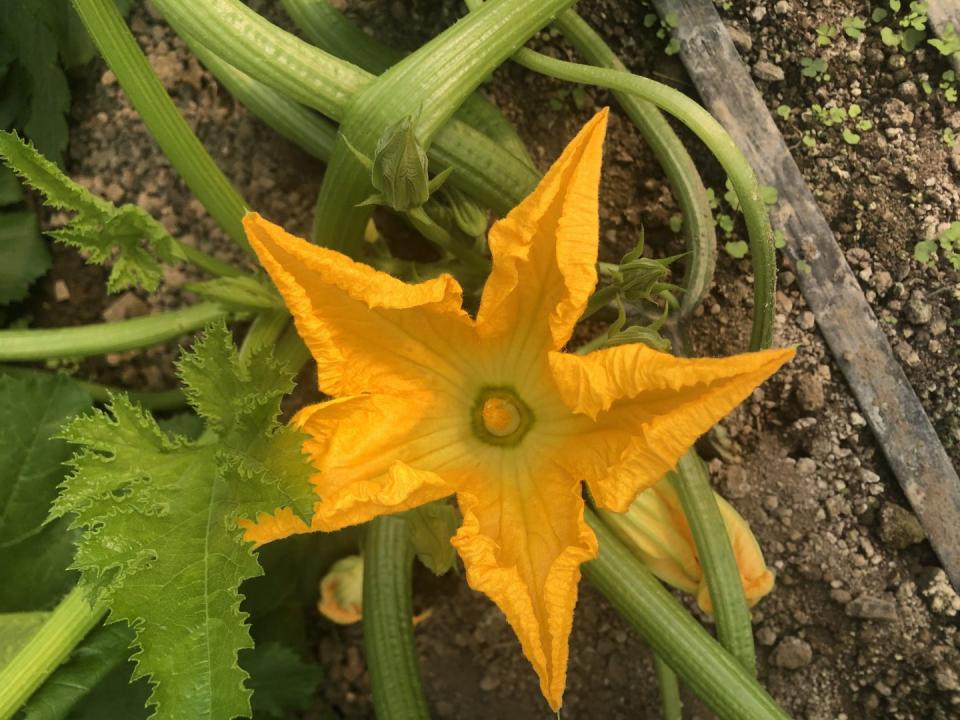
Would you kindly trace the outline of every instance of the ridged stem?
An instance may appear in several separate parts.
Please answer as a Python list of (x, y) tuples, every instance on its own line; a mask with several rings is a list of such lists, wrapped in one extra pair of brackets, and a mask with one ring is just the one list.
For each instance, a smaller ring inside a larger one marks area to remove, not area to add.
[(9, 720), (54, 671), (68, 658), (73, 650), (102, 618), (106, 610), (105, 602), (96, 602), (91, 605), (88, 590), (75, 587), (60, 603), (45, 622), (3, 669), (0, 673), (0, 720)]
[(107, 353), (121, 352), (161, 343), (197, 329), (229, 314), (215, 303), (200, 303), (189, 307), (150, 316), (113, 322), (53, 329), (0, 330), (0, 362), (42, 360), (52, 358), (76, 358)]
[(336, 126), (318, 114), (244, 73), (221, 58), (189, 34), (181, 36), (200, 61), (228, 91), (232, 96), (283, 137), (296, 144), (315, 158), (326, 161), (332, 152), (337, 132)]
[[(322, 49), (354, 64), (378, 76), (403, 58), (403, 53), (380, 43), (352, 23), (327, 0), (281, 0), (284, 8), (310, 41)], [(456, 115), (459, 119), (490, 138), (513, 155), (533, 167), (525, 146), (516, 131), (493, 104), (477, 92), (466, 98)]]
[(385, 516), (374, 519), (368, 526), (364, 548), (363, 607), (363, 631), (367, 666), (377, 720), (427, 720), (429, 715), (421, 684), (413, 633), (412, 592), (412, 555), (406, 519), (395, 516)]
[(373, 191), (369, 171), (348, 148), (347, 142), (371, 159), (384, 131), (407, 117), (414, 117), (417, 139), (426, 147), (440, 128), (445, 125), (481, 82), (532, 35), (573, 2), (569, 0), (491, 0), (478, 10), (470, 14), (391, 67), (351, 99), (341, 123), (337, 143), (326, 169), (316, 208), (312, 238), (317, 243), (355, 256), (362, 246), (362, 234), (372, 212), (370, 205), (360, 205)]
[(638, 632), (656, 654), (660, 656), (712, 711), (724, 720), (787, 720), (788, 716), (737, 660), (723, 649), (706, 631), (668, 592), (589, 508), (584, 516), (598, 537), (600, 548), (599, 557), (583, 566), (584, 574)]
[[(340, 120), (353, 93), (374, 80), (374, 76), (301, 40), (271, 23), (236, 0), (211, 0), (201, 3), (190, 0), (155, 0), (154, 4), (179, 34), (195, 39), (235, 68), (300, 104), (319, 111), (333, 120)], [(539, 175), (521, 160), (502, 150), (496, 142), (464, 123), (454, 120), (439, 130), (427, 153), (439, 168), (456, 167), (449, 181), (480, 203), (500, 214), (505, 214), (534, 188)]]
[(679, 684), (676, 674), (664, 660), (658, 655), (654, 654), (654, 663), (660, 691), (663, 720), (682, 720), (682, 704), (679, 691)]
[[(175, 389), (163, 391), (129, 391), (122, 388), (109, 386), (75, 379), (71, 377), (71, 381), (77, 384), (85, 390), (95, 402), (101, 403), (108, 402), (111, 396), (122, 393), (127, 394), (133, 402), (148, 410), (158, 412), (173, 410), (183, 407), (187, 404), (183, 392), (179, 389)], [(42, 370), (12, 365), (1, 365), (0, 374), (7, 374), (17, 377), (28, 377), (32, 375), (48, 375), (52, 374)]]
[(240, 222), (247, 206), (238, 192), (213, 161), (170, 99), (117, 9), (114, 0), (71, 0), (88, 33), (158, 144), (193, 193), (232, 239), (240, 246), (247, 247), (246, 237)]
[(750, 613), (746, 601), (738, 567), (710, 480), (706, 465), (693, 449), (681, 458), (673, 475), (674, 483), (697, 549), (697, 556), (704, 573), (712, 603), (718, 638), (723, 646), (740, 661), (746, 671), (756, 675), (756, 661)]

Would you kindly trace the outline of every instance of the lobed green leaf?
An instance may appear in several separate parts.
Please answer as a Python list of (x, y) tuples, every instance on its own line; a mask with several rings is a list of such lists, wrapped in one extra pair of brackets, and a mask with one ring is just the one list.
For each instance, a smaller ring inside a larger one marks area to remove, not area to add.
[(49, 206), (77, 213), (68, 225), (50, 233), (55, 239), (85, 252), (90, 262), (112, 265), (107, 287), (111, 293), (131, 286), (141, 286), (152, 292), (158, 287), (161, 273), (160, 263), (183, 259), (179, 246), (158, 221), (136, 205), (128, 204), (118, 207), (98, 197), (66, 176), (56, 165), (14, 133), (0, 132), (0, 155), (11, 169), (29, 186), (39, 191)]
[(105, 411), (75, 420), (64, 430), (64, 437), (81, 447), (54, 507), (53, 516), (76, 514), (73, 526), (83, 530), (74, 566), (82, 572), (82, 582), (106, 593), (110, 607), (109, 621), (124, 620), (136, 630), (136, 677), (150, 677), (155, 718), (227, 720), (250, 715), (250, 690), (243, 686), (248, 674), (237, 665), (238, 651), (253, 647), (238, 588), (244, 580), (261, 575), (261, 568), (242, 535), (238, 520), (289, 505), (308, 517), (315, 497), (308, 479), (312, 470), (300, 454), (301, 435), (277, 422), (280, 399), (292, 385), (290, 376), (263, 350), (242, 361), (224, 324), (211, 326), (178, 365), (187, 396), (197, 413), (207, 421), (207, 432), (196, 442), (162, 430), (153, 418), (122, 396), (114, 397)]
[(73, 557), (73, 538), (63, 520), (46, 523), (47, 516), (65, 472), (63, 463), (71, 456), (68, 445), (55, 437), (66, 419), (86, 409), (91, 403), (89, 395), (77, 384), (62, 375), (38, 375), (25, 378), (0, 375), (0, 551), (4, 575), (15, 582), (0, 582), (0, 612), (23, 612), (52, 608), (74, 581), (67, 569)]

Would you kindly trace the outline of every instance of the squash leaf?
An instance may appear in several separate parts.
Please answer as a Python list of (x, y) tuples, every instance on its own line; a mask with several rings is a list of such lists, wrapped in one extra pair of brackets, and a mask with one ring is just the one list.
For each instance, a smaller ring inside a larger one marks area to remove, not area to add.
[(64, 462), (70, 457), (70, 446), (55, 437), (67, 419), (86, 409), (92, 402), (83, 387), (64, 376), (37, 373), (26, 378), (0, 374), (0, 554), (5, 581), (0, 583), (0, 613), (23, 612), (52, 609), (75, 582), (75, 574), (66, 571), (73, 557), (73, 534), (68, 532), (66, 521), (45, 522), (65, 472)]
[(292, 388), (292, 377), (263, 349), (241, 359), (224, 324), (212, 324), (179, 363), (179, 373), (192, 406), (206, 422), (206, 433), (195, 441), (163, 431), (151, 416), (122, 396), (113, 397), (106, 410), (71, 422), (64, 431), (64, 438), (80, 447), (53, 511), (54, 517), (75, 514), (74, 526), (82, 529), (74, 567), (82, 572), (81, 582), (105, 595), (110, 606), (108, 622), (124, 620), (136, 630), (135, 677), (150, 677), (155, 718), (223, 720), (250, 716), (250, 690), (243, 686), (249, 675), (237, 665), (238, 652), (253, 646), (239, 591), (240, 582), (263, 573), (250, 545), (244, 542), (238, 520), (289, 505), (308, 520), (315, 496), (308, 480), (312, 470), (300, 452), (303, 435), (277, 422), (281, 397)]
[(140, 207), (129, 203), (118, 207), (95, 195), (69, 178), (52, 162), (14, 133), (0, 132), (0, 158), (29, 186), (39, 191), (48, 206), (77, 213), (66, 226), (49, 234), (57, 240), (85, 252), (89, 261), (101, 265), (110, 263), (112, 267), (108, 280), (108, 291), (115, 292), (133, 286), (140, 286), (152, 292), (157, 289), (161, 275), (160, 262), (172, 262), (183, 259), (181, 248), (160, 223)]

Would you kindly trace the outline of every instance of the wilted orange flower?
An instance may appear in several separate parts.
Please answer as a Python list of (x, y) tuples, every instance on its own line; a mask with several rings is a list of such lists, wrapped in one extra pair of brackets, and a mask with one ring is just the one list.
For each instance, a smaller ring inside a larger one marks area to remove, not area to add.
[(253, 213), (243, 219), (249, 240), (285, 300), (317, 364), (319, 388), (336, 399), (303, 408), (293, 422), (312, 437), (303, 446), (318, 471), (313, 480), (319, 497), (310, 529), (287, 508), (248, 524), (247, 538), (261, 544), (309, 529), (331, 531), (455, 494), (464, 520), (453, 541), (464, 563), (469, 584), (490, 597), (505, 614), (540, 679), (540, 688), (553, 709), (560, 708), (565, 681), (570, 634), (581, 564), (597, 555), (597, 541), (584, 519), (581, 481), (586, 481), (598, 506), (622, 512), (639, 492), (660, 479), (695, 440), (792, 356), (793, 350), (773, 350), (718, 359), (679, 359), (641, 345), (624, 345), (579, 356), (561, 352), (595, 288), (598, 241), (598, 190), (607, 111), (603, 110), (584, 127), (528, 198), (489, 230), (493, 264), (475, 320), (462, 308), (462, 288), (447, 274), (414, 286), (293, 236)]

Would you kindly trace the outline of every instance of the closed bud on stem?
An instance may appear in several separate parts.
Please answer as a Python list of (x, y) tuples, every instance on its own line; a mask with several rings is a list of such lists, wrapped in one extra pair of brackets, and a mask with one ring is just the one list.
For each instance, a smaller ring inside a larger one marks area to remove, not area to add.
[(427, 154), (416, 135), (413, 117), (407, 117), (386, 130), (379, 139), (374, 153), (371, 180), (374, 187), (382, 197), (384, 204), (398, 211), (403, 211), (422, 206), (429, 197), (430, 189)]
[[(665, 582), (681, 590), (695, 595), (701, 609), (712, 615), (712, 606), (705, 577), (698, 558), (695, 544), (674, 485), (674, 477), (669, 473), (654, 486), (640, 493), (625, 513), (615, 513), (598, 509), (604, 520), (653, 574)], [(717, 494), (716, 499), (732, 546), (747, 602), (751, 607), (771, 591), (774, 585), (774, 575), (766, 566), (761, 550), (748, 524), (731, 505)]]

